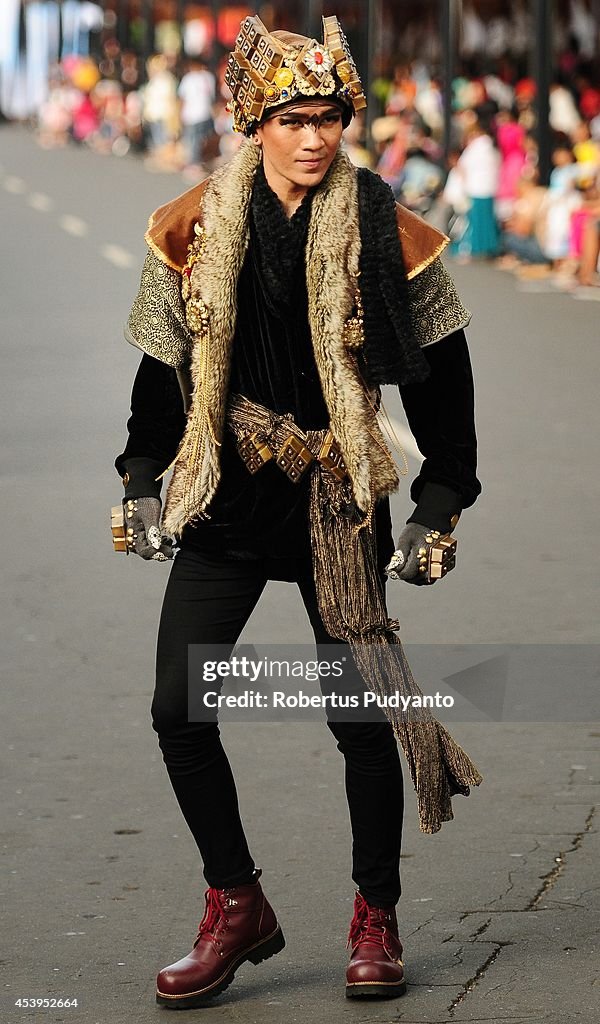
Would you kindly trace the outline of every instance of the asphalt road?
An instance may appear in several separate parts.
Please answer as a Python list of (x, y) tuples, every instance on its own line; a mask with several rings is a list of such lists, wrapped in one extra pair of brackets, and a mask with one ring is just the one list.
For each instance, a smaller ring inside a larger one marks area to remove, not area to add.
[[(178, 177), (148, 174), (135, 159), (103, 158), (81, 149), (41, 151), (27, 131), (5, 126), (0, 131), (0, 204), (3, 240), (2, 399), (4, 530), (1, 616), (3, 639), (3, 987), (1, 1020), (128, 1024), (165, 1019), (153, 1001), (155, 969), (187, 952), (202, 912), (203, 881), (195, 849), (175, 804), (149, 722), (155, 632), (167, 567), (112, 555), (107, 514), (122, 492), (111, 462), (123, 446), (130, 390), (139, 355), (122, 341), (122, 326), (137, 286), (147, 215), (186, 186)], [(399, 919), (406, 946), (409, 992), (400, 1002), (356, 1005), (343, 999), (344, 946), (353, 894), (341, 757), (322, 723), (224, 727), (252, 849), (289, 941), (284, 952), (258, 969), (247, 965), (214, 1007), (178, 1017), (245, 1024), (502, 1021), (589, 1024), (600, 1012), (598, 919), (600, 883), (596, 807), (600, 794), (599, 724), (567, 721), (561, 723), (470, 722), (453, 728), (482, 770), (486, 783), (467, 800), (455, 800), (456, 819), (434, 837), (419, 834), (412, 795), (408, 796)], [(476, 379), (483, 496), (459, 523), (459, 567), (436, 588), (390, 587), (390, 611), (400, 617), (404, 641), (415, 643), (572, 645), (573, 654), (598, 640), (597, 568), (599, 307), (558, 294), (520, 290), (513, 277), (480, 265), (453, 269), (463, 297), (475, 315), (469, 336)], [(241, 640), (311, 641), (311, 634), (295, 586), (270, 583)], [(69, 1009), (18, 1008), (17, 999), (62, 998), (79, 1003)], [(410, 509), (407, 484), (393, 504), (398, 528)], [(401, 420), (398, 398), (390, 391), (387, 406)], [(565, 704), (572, 679), (564, 677)]]

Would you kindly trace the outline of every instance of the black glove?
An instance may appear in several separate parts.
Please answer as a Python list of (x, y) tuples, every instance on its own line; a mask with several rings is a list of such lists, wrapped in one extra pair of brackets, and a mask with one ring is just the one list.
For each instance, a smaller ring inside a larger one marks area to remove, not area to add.
[[(389, 578), (394, 580), (398, 579), (416, 585), (432, 585), (437, 580), (428, 580), (426, 572), (420, 572), (421, 565), (420, 559), (427, 556), (428, 551), (439, 537), (433, 535), (431, 529), (419, 523), (409, 522), (404, 528), (399, 536), (396, 549), (385, 571)], [(426, 537), (432, 538), (427, 542)]]
[(162, 561), (172, 559), (174, 555), (172, 539), (161, 531), (160, 523), (161, 503), (160, 499), (153, 497), (140, 497), (133, 499), (125, 499), (123, 502), (128, 550), (137, 554), (144, 559)]

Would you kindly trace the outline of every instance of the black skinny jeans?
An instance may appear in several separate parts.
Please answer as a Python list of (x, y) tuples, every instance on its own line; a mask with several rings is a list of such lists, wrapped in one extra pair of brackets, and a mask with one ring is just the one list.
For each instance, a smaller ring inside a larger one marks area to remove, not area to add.
[[(188, 644), (222, 644), (235, 645), (268, 580), (279, 578), (274, 561), (230, 559), (183, 547), (175, 559), (165, 594), (158, 637), (156, 687), (152, 707), (153, 727), (159, 736), (159, 744), (175, 794), (204, 861), (204, 874), (209, 886), (224, 888), (250, 881), (254, 866), (241, 821), (234, 779), (216, 722), (188, 722)], [(327, 722), (345, 759), (345, 781), (353, 839), (353, 878), (364, 898), (376, 906), (395, 905), (400, 895), (399, 865), (403, 808), (402, 774), (397, 745), (391, 726), (382, 714), (376, 722)], [(295, 575), (317, 644), (342, 643), (327, 634), (319, 612), (310, 561), (300, 561)]]

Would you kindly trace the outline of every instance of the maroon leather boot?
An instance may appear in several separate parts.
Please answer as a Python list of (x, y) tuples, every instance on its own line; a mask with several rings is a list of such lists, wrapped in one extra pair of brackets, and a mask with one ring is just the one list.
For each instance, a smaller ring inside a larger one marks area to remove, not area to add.
[(398, 927), (395, 908), (383, 909), (369, 905), (360, 893), (356, 892), (353, 915), (347, 944), (352, 948), (351, 958), (346, 973), (346, 997), (376, 997), (391, 998), (405, 994), (406, 988), (402, 958), (403, 948), (398, 935)]
[(193, 948), (187, 956), (160, 971), (157, 978), (157, 1003), (173, 1009), (187, 1009), (199, 1006), (226, 989), (233, 979), (237, 968), (246, 961), (257, 964), (281, 951), (285, 945), (285, 939), (258, 880), (254, 883), (225, 889), (209, 888), (205, 894), (206, 907)]

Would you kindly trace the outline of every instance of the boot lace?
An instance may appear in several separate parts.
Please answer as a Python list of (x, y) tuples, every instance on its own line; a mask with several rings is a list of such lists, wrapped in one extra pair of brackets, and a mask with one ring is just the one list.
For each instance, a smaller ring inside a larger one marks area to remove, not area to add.
[(347, 943), (347, 947), (354, 946), (363, 941), (369, 941), (384, 946), (384, 936), (386, 927), (389, 927), (390, 919), (388, 912), (380, 908), (370, 906), (359, 893), (357, 893), (354, 908), (354, 914), (350, 926)]
[(226, 899), (227, 890), (223, 890), (212, 888), (208, 888), (205, 894), (205, 910), (204, 915), (198, 927), (198, 932), (194, 946), (199, 942), (203, 935), (211, 933), (216, 934), (218, 925), (220, 921), (227, 922), (227, 917), (225, 911), (228, 901)]

